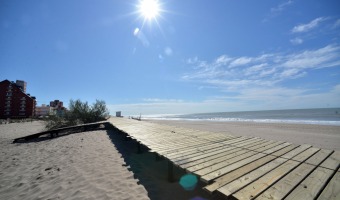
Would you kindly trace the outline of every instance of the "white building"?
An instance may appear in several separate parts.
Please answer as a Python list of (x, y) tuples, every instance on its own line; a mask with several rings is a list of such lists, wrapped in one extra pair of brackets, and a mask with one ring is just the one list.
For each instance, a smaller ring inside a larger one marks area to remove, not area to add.
[(47, 116), (51, 114), (52, 112), (52, 110), (50, 106), (46, 106), (46, 104), (42, 104), (42, 106), (36, 106), (35, 109), (35, 115), (38, 116)]

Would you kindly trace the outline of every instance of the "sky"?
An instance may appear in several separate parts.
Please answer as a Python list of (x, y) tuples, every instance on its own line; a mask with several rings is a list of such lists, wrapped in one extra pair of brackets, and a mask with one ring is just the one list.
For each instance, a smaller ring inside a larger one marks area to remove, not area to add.
[(122, 111), (122, 115), (157, 114), (177, 114), (238, 111), (340, 107), (340, 2), (336, 0), (237, 0), (184, 0), (145, 0), (155, 6), (145, 9), (143, 0), (32, 0), (28, 1), (16, 0), (0, 0), (0, 80), (25, 80), (27, 84), (27, 92), (36, 97), (38, 105), (47, 104), (52, 100), (59, 99), (67, 106), (70, 99), (78, 99), (92, 103), (97, 99), (105, 101), (112, 115), (116, 111)]

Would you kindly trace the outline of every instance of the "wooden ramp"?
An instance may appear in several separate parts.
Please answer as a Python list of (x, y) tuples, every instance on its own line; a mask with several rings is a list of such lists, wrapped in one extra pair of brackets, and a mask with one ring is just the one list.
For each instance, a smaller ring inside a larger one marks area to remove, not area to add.
[(51, 138), (60, 136), (63, 133), (67, 132), (67, 134), (69, 134), (71, 133), (67, 131), (72, 131), (72, 133), (78, 132), (82, 132), (95, 129), (99, 127), (101, 125), (108, 125), (110, 124), (106, 121), (102, 121), (100, 122), (90, 123), (73, 126), (66, 127), (50, 130), (45, 131), (34, 134), (28, 135), (23, 137), (17, 138), (13, 140), (13, 143), (24, 142), (36, 139), (42, 136), (48, 136)]
[(207, 183), (205, 190), (211, 193), (219, 193), (229, 197), (231, 196), (238, 199), (340, 199), (340, 180), (339, 166), (340, 160), (340, 152), (330, 150), (315, 148), (310, 145), (296, 145), (281, 141), (270, 141), (259, 138), (245, 137), (238, 137), (221, 133), (194, 130), (152, 123), (121, 118), (110, 118), (108, 121), (115, 127), (127, 134), (138, 142), (146, 146), (152, 151), (166, 158), (172, 163), (190, 173), (197, 175), (203, 182)]

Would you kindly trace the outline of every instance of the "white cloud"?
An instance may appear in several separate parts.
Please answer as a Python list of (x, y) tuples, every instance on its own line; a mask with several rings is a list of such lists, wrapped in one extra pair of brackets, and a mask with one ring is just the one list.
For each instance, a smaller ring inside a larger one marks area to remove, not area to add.
[(271, 8), (271, 13), (277, 13), (281, 12), (289, 6), (293, 4), (293, 1), (291, 0), (289, 0), (285, 2), (278, 5), (277, 7)]
[[(273, 84), (277, 84), (283, 81), (291, 79), (296, 79), (308, 75), (309, 71), (329, 67), (335, 67), (340, 66), (340, 45), (329, 45), (322, 48), (291, 53), (286, 53), (264, 54), (255, 57), (243, 56), (234, 58), (226, 55), (220, 56), (213, 60), (213, 62), (203, 61), (195, 58), (187, 60), (195, 60), (195, 62), (190, 62), (194, 69), (181, 77), (189, 82), (190, 81), (200, 82), (204, 85), (221, 88), (223, 90), (239, 91), (250, 86), (267, 86)], [(215, 63), (223, 63), (223, 65), (217, 64)]]
[(226, 55), (223, 55), (219, 57), (215, 60), (215, 63), (218, 65), (225, 65), (230, 61), (233, 59), (231, 58)]
[(252, 60), (252, 58), (248, 57), (242, 57), (238, 58), (231, 62), (230, 67), (234, 67), (244, 65), (250, 63)]
[(277, 109), (311, 108), (330, 107), (340, 107), (340, 84), (338, 84), (326, 91), (322, 92), (312, 92), (311, 90), (303, 89), (292, 89), (284, 87), (268, 87), (264, 88), (252, 87), (242, 90), (236, 95), (226, 95), (210, 97), (205, 100), (196, 102), (190, 101), (154, 101), (130, 104), (109, 104), (107, 105), (112, 115), (116, 111), (120, 110), (124, 116), (135, 115), (141, 115), (160, 114), (182, 114), (197, 113), (214, 112), (237, 111), (262, 110)]
[(160, 102), (164, 103), (167, 102), (165, 103), (174, 102), (183, 102), (183, 100), (179, 99), (168, 99), (152, 98), (144, 98), (143, 101), (146, 102), (156, 102), (160, 103)]
[(279, 15), (286, 9), (294, 3), (292, 0), (287, 0), (289, 1), (286, 1), (278, 5), (277, 6), (270, 9), (270, 13), (262, 20), (262, 22), (266, 22), (271, 18), (275, 17)]
[(286, 56), (286, 62), (285, 62), (281, 64), (285, 67), (291, 68), (308, 69), (314, 69), (319, 68), (333, 67), (339, 65), (340, 59), (339, 52), (340, 54), (340, 46), (328, 45), (328, 46), (315, 50), (308, 50)]
[(262, 64), (255, 65), (248, 68), (244, 70), (246, 76), (251, 75), (257, 74), (263, 70), (267, 65), (268, 67), (268, 64), (266, 63), (260, 63)]
[(298, 45), (303, 43), (303, 40), (300, 38), (293, 38), (295, 39), (291, 39), (290, 42), (295, 45)]
[(291, 29), (292, 33), (297, 33), (306, 32), (311, 30), (315, 28), (322, 22), (326, 20), (326, 18), (324, 17), (321, 17), (317, 18), (306, 24), (302, 24), (295, 26), (292, 30)]

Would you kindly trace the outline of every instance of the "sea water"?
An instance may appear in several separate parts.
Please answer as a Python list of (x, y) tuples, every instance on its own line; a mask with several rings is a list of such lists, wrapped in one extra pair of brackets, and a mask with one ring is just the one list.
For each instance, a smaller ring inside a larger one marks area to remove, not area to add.
[(165, 115), (143, 116), (144, 119), (171, 120), (177, 120), (206, 121), (228, 121), (233, 122), (238, 121), (243, 122), (278, 123), (308, 124), (333, 125), (340, 126), (340, 108), (321, 108), (317, 109), (300, 109), (278, 110), (253, 111), (233, 112), (226, 112), (204, 113), (193, 114), (175, 115)]

